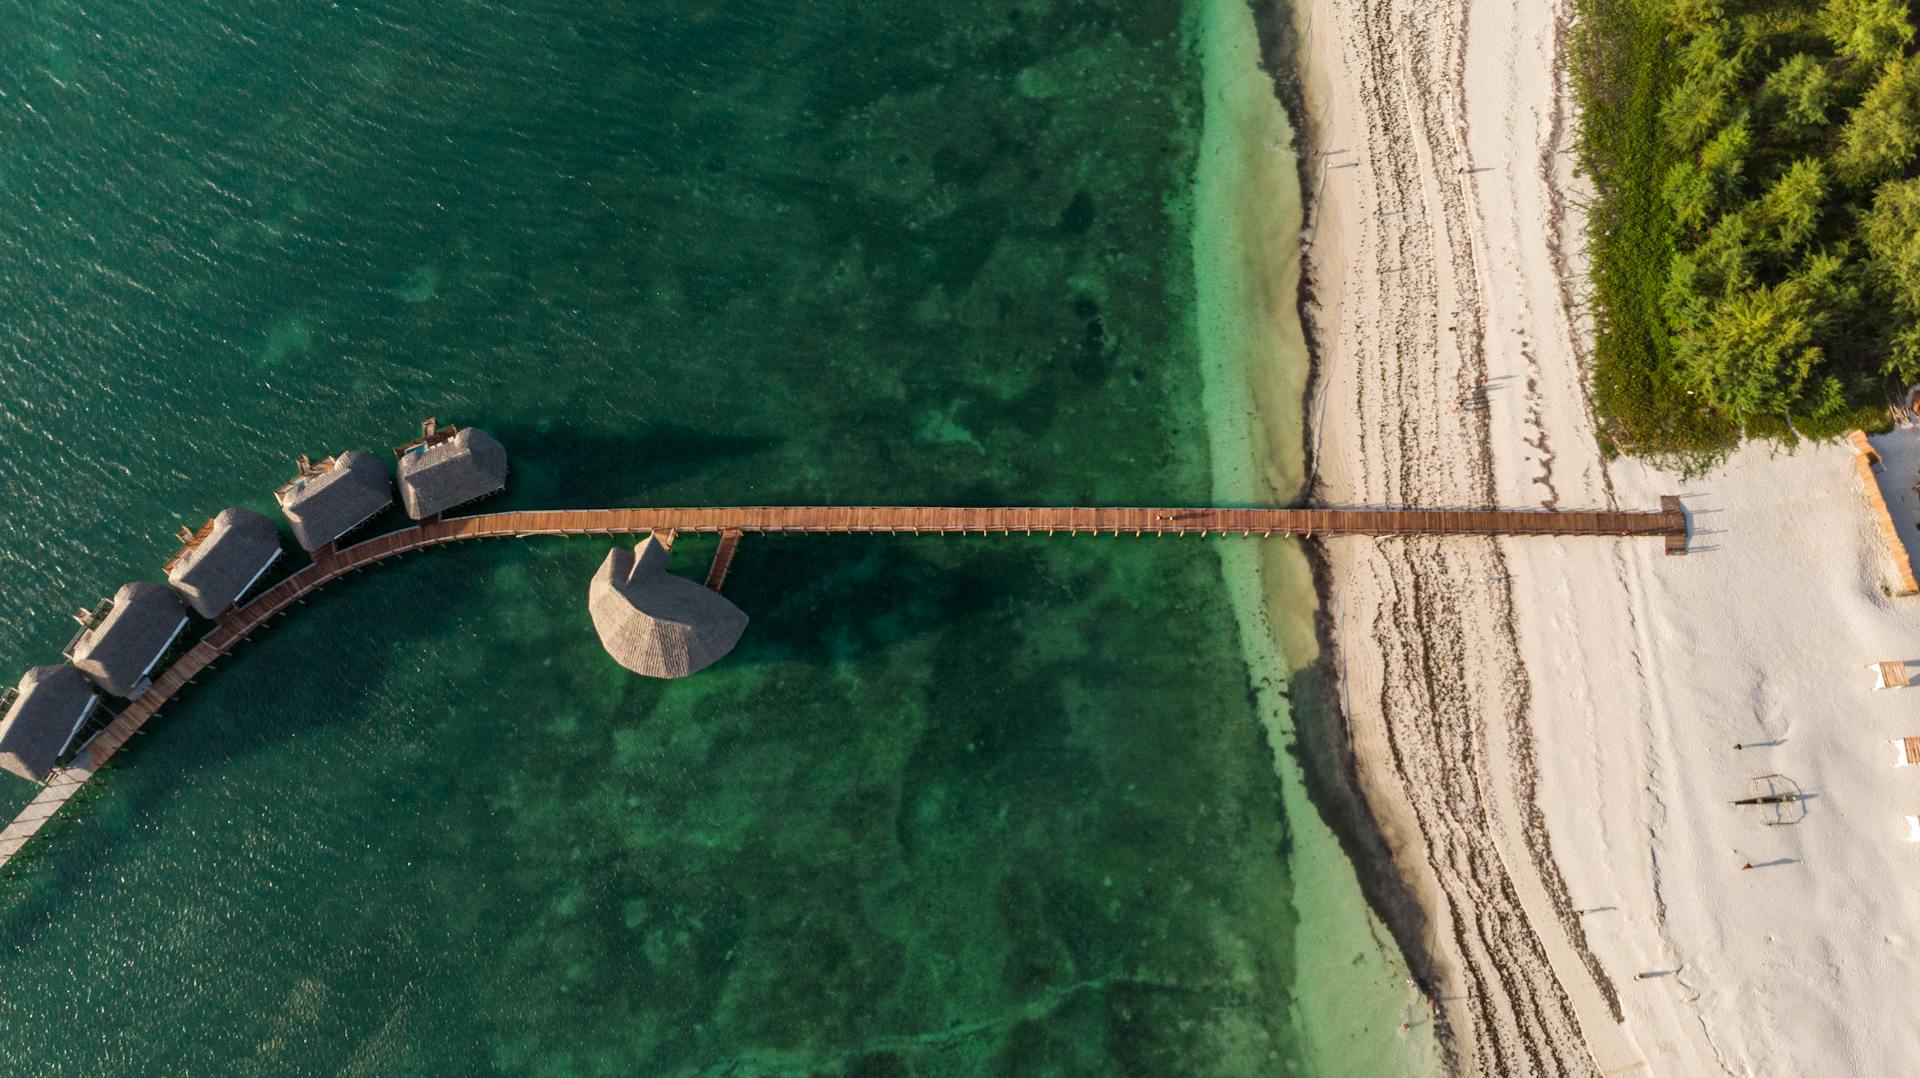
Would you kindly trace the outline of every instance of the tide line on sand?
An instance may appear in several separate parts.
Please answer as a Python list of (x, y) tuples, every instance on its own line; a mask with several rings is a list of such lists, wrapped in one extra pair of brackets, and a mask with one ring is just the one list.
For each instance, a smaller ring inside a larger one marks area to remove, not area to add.
[[(1303, 401), (1310, 361), (1295, 299), (1299, 287), (1301, 206), (1294, 134), (1264, 66), (1252, 9), (1237, 0), (1204, 0), (1191, 28), (1202, 62), (1205, 107), (1194, 189), (1192, 255), (1214, 498), (1218, 504), (1274, 504), (1296, 496), (1305, 482)], [(1219, 548), (1224, 573), (1288, 817), (1296, 929), (1292, 949), (1295, 961), (1294, 1026), (1314, 1074), (1434, 1074), (1439, 1064), (1425, 997), (1411, 987), (1404, 962), (1386, 934), (1379, 931), (1341, 844), (1308, 796), (1289, 691), (1294, 679), (1318, 660), (1312, 570), (1299, 543), (1275, 541)]]

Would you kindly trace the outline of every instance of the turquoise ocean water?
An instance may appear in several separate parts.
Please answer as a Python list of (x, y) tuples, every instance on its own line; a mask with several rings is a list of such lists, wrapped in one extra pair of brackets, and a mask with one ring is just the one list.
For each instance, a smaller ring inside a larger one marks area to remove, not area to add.
[[(0, 883), (0, 1040), (20, 1073), (1101, 1074), (1374, 1073), (1397, 1054), (1406, 992), (1333, 847), (1296, 848), (1302, 803), (1285, 793), (1218, 555), (1197, 540), (749, 538), (727, 589), (754, 620), (735, 655), (703, 676), (669, 685), (627, 676), (598, 650), (583, 599), (605, 543), (546, 541), (449, 548), (349, 579), (257, 638), (175, 703)], [(1197, 11), (1129, 0), (951, 5), (762, 2), (194, 4), (25, 2), (0, 9), (0, 645), (10, 670), (57, 658), (76, 610), (131, 578), (157, 578), (174, 530), (232, 503), (267, 511), (296, 454), (399, 445), (423, 415), (490, 428), (514, 454), (511, 489), (490, 508), (765, 503), (1199, 503), (1214, 496), (1195, 312), (1191, 193), (1204, 111)], [(1301, 1002), (1338, 992), (1343, 1027), (1319, 1033)], [(674, 566), (698, 576), (713, 543), (688, 538)], [(9, 777), (0, 808), (32, 795)]]

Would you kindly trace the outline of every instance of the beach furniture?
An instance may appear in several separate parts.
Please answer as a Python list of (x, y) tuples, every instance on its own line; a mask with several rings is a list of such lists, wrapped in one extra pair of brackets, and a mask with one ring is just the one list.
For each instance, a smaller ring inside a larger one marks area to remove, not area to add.
[(1789, 826), (1797, 824), (1806, 818), (1805, 795), (1796, 781), (1778, 773), (1756, 776), (1751, 781), (1751, 791), (1749, 796), (1732, 800), (1731, 804), (1738, 808), (1757, 808), (1761, 810), (1762, 822), (1768, 826)]
[(1875, 673), (1875, 689), (1904, 688), (1909, 686), (1909, 676), (1904, 661), (1882, 661), (1869, 665), (1868, 669)]
[(1920, 736), (1892, 739), (1892, 744), (1896, 751), (1895, 767), (1902, 767), (1920, 764)]
[(1908, 842), (1920, 842), (1920, 816), (1908, 815), (1905, 819), (1909, 827)]

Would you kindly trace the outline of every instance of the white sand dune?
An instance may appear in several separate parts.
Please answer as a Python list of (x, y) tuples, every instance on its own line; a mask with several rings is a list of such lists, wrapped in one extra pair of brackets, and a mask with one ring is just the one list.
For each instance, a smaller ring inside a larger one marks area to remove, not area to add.
[[(1319, 369), (1311, 407), (1320, 499), (1333, 502), (1654, 507), (1660, 494), (1683, 493), (1696, 526), (1695, 553), (1669, 559), (1657, 543), (1551, 540), (1330, 542), (1335, 617), (1356, 750), (1376, 813), (1431, 915), (1428, 936), (1456, 1064), (1477, 1073), (1920, 1074), (1920, 1048), (1900, 1029), (1920, 982), (1904, 940), (1920, 909), (1920, 846), (1907, 845), (1902, 815), (1920, 811), (1920, 769), (1892, 769), (1888, 738), (1920, 733), (1920, 688), (1873, 693), (1869, 661), (1920, 658), (1920, 601), (1882, 595), (1888, 567), (1845, 446), (1748, 447), (1696, 480), (1599, 456), (1585, 399), (1578, 230), (1568, 108), (1556, 61), (1568, 13), (1563, 2), (1422, 5), (1402, 0), (1307, 0), (1298, 12), (1313, 162), (1307, 276)], [(1759, 810), (1731, 806), (1764, 774), (1781, 774), (1812, 795), (1797, 826), (1767, 827)], [(1880, 438), (1894, 516), (1911, 532), (1920, 438)]]

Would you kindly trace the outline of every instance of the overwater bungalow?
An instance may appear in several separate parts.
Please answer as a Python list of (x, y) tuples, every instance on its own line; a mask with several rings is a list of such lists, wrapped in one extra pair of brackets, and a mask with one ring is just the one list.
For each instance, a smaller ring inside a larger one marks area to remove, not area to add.
[(439, 427), (432, 417), (423, 422), (421, 438), (396, 449), (398, 483), (404, 508), (411, 518), (418, 520), (436, 517), (449, 510), (504, 490), (508, 468), (507, 454), (502, 445), (486, 432), (475, 428)]
[(15, 687), (0, 693), (0, 769), (32, 781), (44, 781), (72, 745), (79, 732), (100, 705), (100, 698), (78, 669), (64, 664), (32, 667)]
[(632, 549), (616, 548), (611, 551), (589, 585), (589, 613), (606, 651), (624, 668), (651, 677), (678, 678), (700, 671), (733, 650), (749, 619), (740, 609), (717, 592), (667, 572), (668, 549), (651, 536)]
[(148, 687), (152, 670), (188, 623), (186, 612), (171, 589), (151, 582), (137, 581), (126, 584), (92, 611), (75, 615), (82, 628), (66, 648), (65, 655), (79, 671), (108, 693), (129, 699), (139, 697)]
[(282, 553), (278, 530), (266, 516), (246, 509), (227, 508), (212, 518), (195, 532), (182, 531), (183, 546), (164, 566), (168, 581), (195, 611), (205, 618), (215, 618), (232, 606), (261, 579)]
[(299, 476), (275, 491), (276, 500), (302, 547), (311, 552), (328, 545), (372, 519), (393, 504), (393, 488), (389, 474), (373, 455), (357, 449), (313, 463), (303, 455), (299, 460)]

